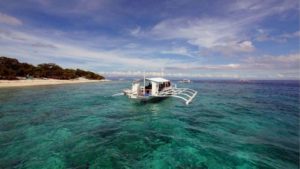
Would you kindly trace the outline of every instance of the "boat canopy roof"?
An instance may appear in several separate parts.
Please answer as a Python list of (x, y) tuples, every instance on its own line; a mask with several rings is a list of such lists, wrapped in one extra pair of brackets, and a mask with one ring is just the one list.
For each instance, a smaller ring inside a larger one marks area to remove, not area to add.
[(169, 82), (169, 80), (159, 77), (155, 77), (157, 78), (146, 78), (146, 80), (147, 80), (159, 83)]

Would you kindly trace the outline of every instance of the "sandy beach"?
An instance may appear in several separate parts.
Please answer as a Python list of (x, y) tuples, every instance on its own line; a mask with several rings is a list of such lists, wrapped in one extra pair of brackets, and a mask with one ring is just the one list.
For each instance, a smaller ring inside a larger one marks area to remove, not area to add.
[(50, 85), (67, 84), (84, 83), (91, 83), (108, 81), (110, 80), (97, 80), (81, 79), (67, 80), (49, 79), (31, 79), (29, 80), (0, 80), (0, 88), (15, 87), (33, 86)]

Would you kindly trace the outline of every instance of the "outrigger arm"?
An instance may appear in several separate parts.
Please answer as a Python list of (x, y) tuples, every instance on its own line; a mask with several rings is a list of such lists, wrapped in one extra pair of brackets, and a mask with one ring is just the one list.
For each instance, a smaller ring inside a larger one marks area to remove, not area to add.
[(169, 89), (161, 92), (159, 95), (164, 96), (168, 96), (182, 99), (183, 100), (184, 100), (187, 105), (192, 101), (197, 94), (197, 91), (193, 90), (194, 89), (184, 88), (171, 88), (173, 89)]

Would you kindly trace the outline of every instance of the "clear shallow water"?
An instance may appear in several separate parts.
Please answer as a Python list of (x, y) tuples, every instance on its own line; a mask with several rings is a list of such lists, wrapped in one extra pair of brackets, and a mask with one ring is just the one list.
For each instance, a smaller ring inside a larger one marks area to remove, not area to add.
[(299, 82), (260, 82), (243, 83), (231, 81), (200, 81), (189, 84), (177, 84), (198, 90), (198, 94), (193, 103), (187, 106), (182, 102), (174, 98), (168, 99), (158, 103), (140, 104), (129, 101), (126, 97), (110, 97), (130, 85), (130, 82), (117, 82), (35, 87), (31, 87), (8, 89), (0, 89), (0, 168), (47, 168), (51, 169), (58, 168), (186, 168), (218, 169), (227, 168), (247, 169), (258, 168), (295, 169), (299, 167)]

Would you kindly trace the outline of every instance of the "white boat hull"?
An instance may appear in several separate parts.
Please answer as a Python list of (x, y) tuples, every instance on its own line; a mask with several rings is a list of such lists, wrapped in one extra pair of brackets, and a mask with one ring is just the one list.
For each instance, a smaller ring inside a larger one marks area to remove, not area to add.
[(155, 101), (162, 100), (167, 98), (172, 97), (178, 98), (184, 100), (186, 104), (189, 104), (194, 98), (197, 94), (197, 91), (191, 89), (185, 88), (170, 88), (170, 89), (160, 92), (160, 94), (156, 96), (150, 95), (137, 95), (137, 94), (132, 92), (130, 89), (126, 89), (122, 92), (124, 92), (124, 95), (128, 96), (131, 99), (133, 99), (141, 101)]

